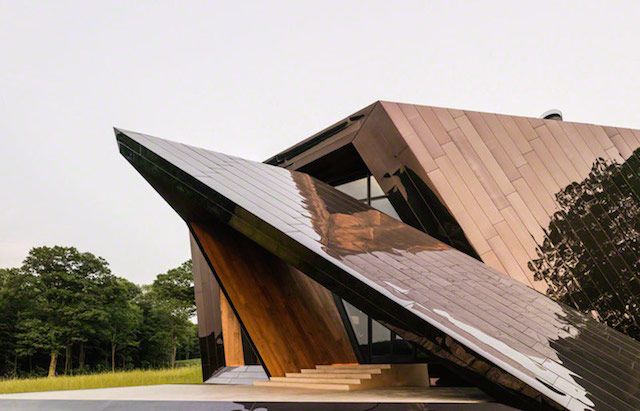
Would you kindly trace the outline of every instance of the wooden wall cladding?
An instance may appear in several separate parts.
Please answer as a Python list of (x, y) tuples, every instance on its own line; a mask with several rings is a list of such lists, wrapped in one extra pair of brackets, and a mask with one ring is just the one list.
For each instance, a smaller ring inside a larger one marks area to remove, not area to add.
[(245, 365), (242, 338), (241, 326), (230, 305), (224, 294), (220, 290), (220, 307), (222, 323), (222, 332), (224, 344), (224, 354), (226, 366), (240, 366)]
[(545, 239), (545, 233), (554, 213), (561, 211), (555, 195), (570, 184), (584, 180), (589, 174), (597, 158), (622, 164), (640, 145), (640, 131), (586, 124), (387, 102), (379, 102), (354, 140), (354, 145), (371, 171), (386, 192), (399, 182), (387, 176), (402, 167), (409, 167), (421, 177), (440, 199), (460, 225), (470, 243), (485, 263), (542, 292), (547, 291), (547, 283), (535, 280), (527, 264), (538, 257), (536, 249)]
[(205, 225), (192, 223), (191, 227), (204, 253), (213, 266), (220, 283), (256, 348), (270, 376), (284, 376), (286, 372), (296, 372), (303, 368), (312, 368), (317, 364), (353, 363), (357, 361), (331, 293), (299, 271), (289, 266), (251, 241), (224, 225)]

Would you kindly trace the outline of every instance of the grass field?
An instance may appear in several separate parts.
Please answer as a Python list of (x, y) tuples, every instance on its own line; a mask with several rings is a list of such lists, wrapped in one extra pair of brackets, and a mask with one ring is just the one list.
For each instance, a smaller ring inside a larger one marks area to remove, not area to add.
[(198, 384), (202, 382), (201, 368), (198, 361), (197, 365), (187, 364), (172, 369), (124, 371), (112, 373), (111, 372), (87, 375), (67, 376), (61, 376), (50, 378), (45, 377), (40, 378), (0, 380), (0, 394), (9, 393), (83, 389), (146, 385), (163, 384)]

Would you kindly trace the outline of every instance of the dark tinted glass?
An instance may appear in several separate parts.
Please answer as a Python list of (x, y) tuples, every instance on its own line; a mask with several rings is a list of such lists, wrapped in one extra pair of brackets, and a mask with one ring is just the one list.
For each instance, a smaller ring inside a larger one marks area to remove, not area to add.
[(391, 331), (376, 321), (372, 319), (372, 335), (371, 333), (372, 355), (375, 356), (390, 355), (392, 351), (391, 342)]
[(407, 341), (396, 335), (393, 341), (393, 355), (399, 358), (407, 357), (411, 357), (411, 361), (417, 361), (413, 359), (414, 349), (410, 342)]

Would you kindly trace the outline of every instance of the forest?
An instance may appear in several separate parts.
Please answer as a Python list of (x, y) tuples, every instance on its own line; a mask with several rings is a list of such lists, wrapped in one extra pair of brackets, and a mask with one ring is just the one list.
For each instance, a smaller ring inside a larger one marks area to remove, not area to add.
[(190, 260), (157, 276), (152, 284), (140, 286), (113, 274), (106, 260), (89, 252), (81, 252), (73, 247), (32, 247), (21, 266), (13, 268), (0, 268), (0, 378), (67, 375), (120, 370), (173, 367), (176, 360), (200, 357), (196, 327), (192, 321), (195, 311), (193, 280)]

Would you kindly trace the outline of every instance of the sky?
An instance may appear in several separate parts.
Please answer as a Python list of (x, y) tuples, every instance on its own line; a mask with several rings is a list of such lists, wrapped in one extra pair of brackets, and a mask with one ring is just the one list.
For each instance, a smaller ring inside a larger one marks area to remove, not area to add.
[(0, 267), (18, 266), (32, 246), (70, 245), (106, 258), (114, 273), (139, 284), (150, 283), (156, 275), (190, 258), (187, 226), (118, 153), (112, 127), (121, 127), (259, 161), (263, 160), (379, 99), (537, 117), (550, 108), (560, 109), (567, 120), (640, 128), (639, 2), (546, 1), (292, 1), (288, 2), (186, 1), (0, 1)]

